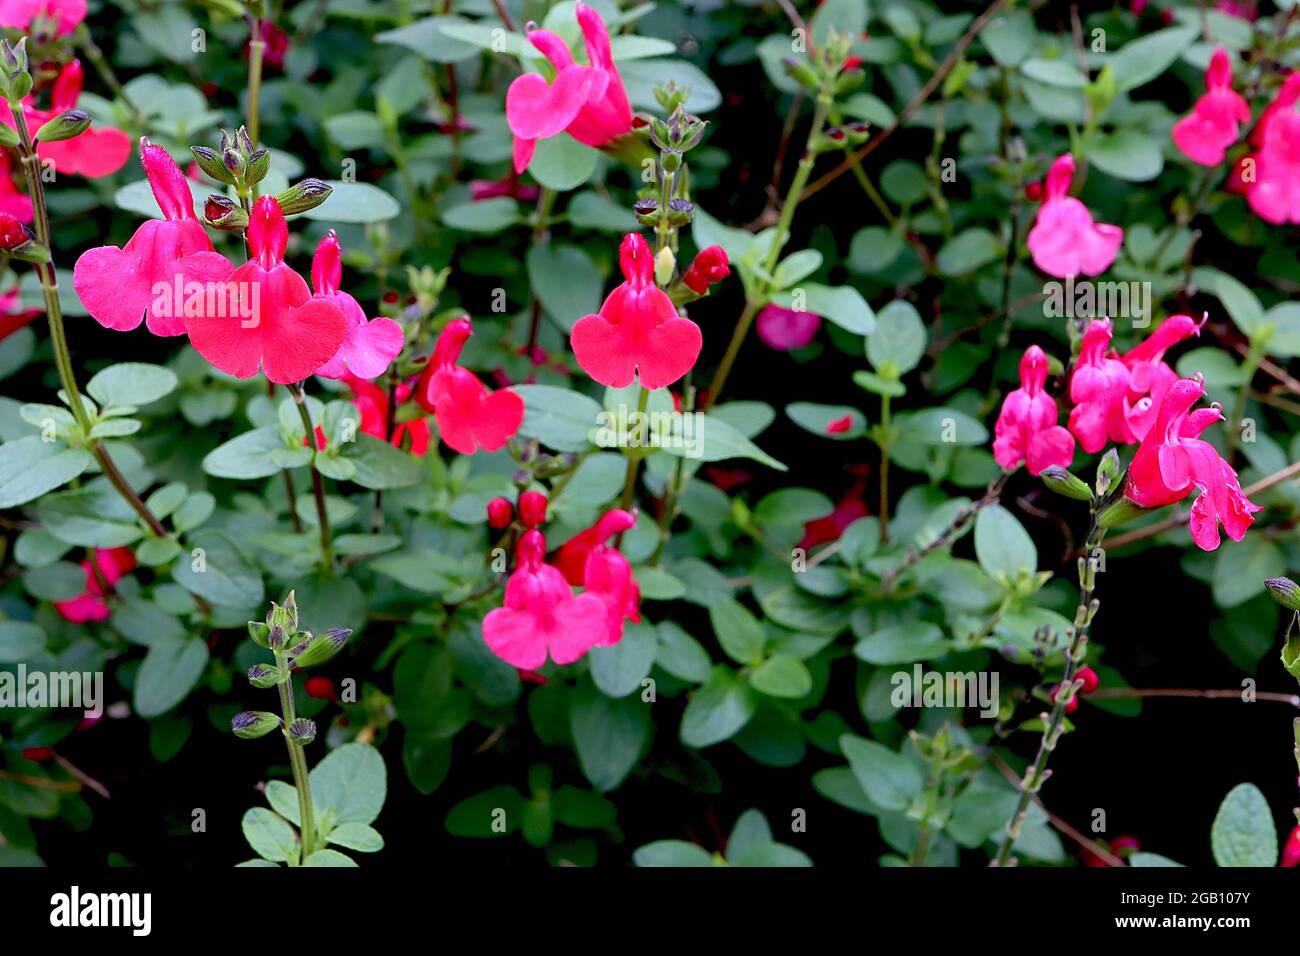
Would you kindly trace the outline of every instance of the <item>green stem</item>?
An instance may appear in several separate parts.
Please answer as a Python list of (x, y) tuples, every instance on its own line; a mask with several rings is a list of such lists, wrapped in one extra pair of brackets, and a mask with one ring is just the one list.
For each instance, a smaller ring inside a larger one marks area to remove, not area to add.
[[(302, 845), (301, 860), (305, 861), (315, 849), (316, 834), (309, 778), (303, 745), (291, 736), (290, 729), (296, 718), (296, 712), (290, 676), (278, 685), (284, 725), (284, 732), (299, 802), (301, 841)], [(288, 671), (287, 661), (282, 651), (277, 649), (275, 653), (277, 666)]]
[(262, 36), (261, 22), (250, 16), (248, 20), (250, 32), (250, 50), (247, 87), (248, 101), (247, 131), (254, 146), (259, 143), (260, 121), (260, 98), (265, 42)]
[(1105, 531), (1099, 525), (1097, 503), (1095, 499), (1091, 506), (1090, 528), (1078, 565), (1080, 599), (1071, 631), (1071, 639), (1065, 658), (1065, 670), (1034, 761), (1022, 780), (1017, 805), (1006, 827), (1001, 845), (991, 865), (1005, 866), (1010, 858), (1014, 844), (1019, 837), (1031, 802), (1049, 775), (1046, 766), (1062, 732), (1066, 708), (1076, 695), (1075, 676), (1086, 655), (1091, 625), (1099, 605), (1094, 596), (1097, 566), (1093, 553), (1100, 548)]
[[(132, 507), (156, 537), (167, 537), (167, 530), (126, 480), (100, 441), (89, 437), (92, 425), (79, 392), (71, 360), (58, 294), (57, 272), (52, 261), (33, 265), (40, 281), (58, 375), (69, 406), (87, 442), (87, 448), (99, 463), (103, 472), (117, 491)], [(22, 109), (10, 102), (9, 107), (20, 140), (19, 149), (34, 214), (34, 232), (37, 240), (52, 251), (50, 226), (39, 159)]]
[[(639, 448), (627, 448), (628, 461), (625, 480), (619, 506), (624, 510), (630, 509), (634, 496), (637, 474), (644, 451)], [(649, 391), (643, 386), (639, 386), (640, 390), (638, 405), (638, 418), (644, 417), (648, 405)]]
[(881, 459), (879, 516), (882, 541), (889, 542), (889, 488), (888, 484), (890, 457), (892, 442), (890, 435), (891, 426), (890, 405), (891, 401), (889, 395), (881, 395), (881, 432), (883, 439), (880, 445)]
[[(830, 90), (823, 90), (818, 96), (813, 119), (804, 151), (784, 200), (773, 240), (764, 267), (765, 274), (770, 275), (774, 272), (782, 250), (789, 238), (790, 227), (804, 188), (807, 184), (816, 159), (812, 144), (821, 133), (832, 103)], [(702, 411), (707, 413), (716, 403), (759, 308), (766, 303), (771, 291), (766, 282), (759, 280), (758, 286), (747, 300), (722, 360), (711, 384)]]
[(293, 397), (298, 409), (305, 431), (307, 446), (312, 452), (313, 458), (311, 466), (312, 487), (316, 505), (322, 553), (322, 561), (326, 569), (333, 568), (333, 547), (322, 476), (315, 466), (316, 441), (314, 427), (301, 383), (294, 383), (286, 386)]

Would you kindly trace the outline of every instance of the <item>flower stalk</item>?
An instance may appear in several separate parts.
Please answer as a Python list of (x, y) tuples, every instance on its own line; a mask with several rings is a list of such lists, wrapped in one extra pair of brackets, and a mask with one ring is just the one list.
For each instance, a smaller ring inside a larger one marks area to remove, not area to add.
[(286, 385), (294, 400), (304, 427), (307, 446), (312, 452), (313, 459), (310, 465), (312, 485), (318, 520), (323, 566), (328, 569), (333, 567), (333, 547), (331, 530), (328, 515), (323, 479), (314, 462), (316, 450), (315, 428), (306, 401), (306, 397), (301, 383)]

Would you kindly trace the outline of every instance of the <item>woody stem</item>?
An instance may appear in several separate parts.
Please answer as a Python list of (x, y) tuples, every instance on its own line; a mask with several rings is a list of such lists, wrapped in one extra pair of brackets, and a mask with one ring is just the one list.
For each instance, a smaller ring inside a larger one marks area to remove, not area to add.
[[(41, 286), (57, 371), (70, 408), (82, 433), (86, 436), (87, 448), (97, 460), (104, 474), (122, 497), (129, 503), (155, 536), (166, 537), (167, 531), (159, 520), (125, 479), (99, 440), (89, 438), (92, 425), (80, 395), (71, 360), (58, 294), (57, 274), (52, 260), (34, 264)], [(34, 230), (37, 240), (47, 248), (51, 247), (50, 227), (39, 159), (21, 106), (16, 107), (11, 101), (9, 108), (20, 140), (19, 149), (34, 213)]]
[(304, 427), (307, 445), (312, 453), (311, 473), (312, 487), (316, 505), (322, 554), (322, 561), (326, 569), (333, 568), (333, 550), (331, 530), (328, 517), (323, 479), (314, 462), (316, 450), (315, 430), (301, 382), (285, 385), (293, 397)]
[(1003, 839), (992, 865), (1003, 866), (1007, 864), (1015, 841), (1019, 838), (1029, 806), (1048, 776), (1046, 765), (1059, 740), (1062, 731), (1066, 709), (1077, 693), (1076, 678), (1079, 667), (1085, 659), (1091, 624), (1099, 606), (1094, 597), (1098, 561), (1093, 555), (1100, 547), (1105, 531), (1099, 524), (1097, 502), (1094, 498), (1090, 510), (1090, 529), (1084, 545), (1084, 555), (1078, 559), (1078, 568), (1080, 600), (1071, 631), (1071, 639), (1065, 658), (1064, 672), (1045, 726), (1036, 758), (1020, 783), (1020, 792), (1016, 808), (1007, 824)]
[[(822, 131), (833, 100), (829, 90), (823, 90), (818, 96), (814, 114), (804, 151), (783, 202), (775, 233), (764, 267), (765, 274), (772, 275), (789, 236), (790, 227), (804, 188), (807, 183), (817, 157), (812, 145)], [(747, 299), (730, 341), (713, 379), (702, 410), (707, 413), (716, 402), (728, 377), (758, 310), (768, 299), (772, 291), (766, 281), (759, 279), (756, 288)]]

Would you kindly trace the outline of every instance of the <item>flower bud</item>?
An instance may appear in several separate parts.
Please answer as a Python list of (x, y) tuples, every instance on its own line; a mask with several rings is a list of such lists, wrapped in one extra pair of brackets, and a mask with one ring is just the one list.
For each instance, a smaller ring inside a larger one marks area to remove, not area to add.
[(1287, 672), (1300, 681), (1300, 632), (1292, 627), (1288, 629), (1281, 653), (1281, 658), (1283, 665)]
[(699, 252), (683, 277), (683, 282), (693, 291), (701, 295), (705, 294), (710, 286), (730, 275), (728, 256), (723, 247), (714, 245)]
[(332, 191), (332, 187), (317, 178), (305, 179), (275, 196), (286, 216), (299, 214), (318, 207), (327, 200)]
[(297, 632), (299, 624), (299, 615), (296, 600), (295, 591), (291, 590), (287, 595), (283, 607), (287, 622), (286, 630), (291, 634)]
[(785, 57), (782, 62), (786, 73), (809, 90), (816, 91), (820, 88), (820, 80), (815, 69), (806, 60), (799, 60), (793, 57)]
[(220, 230), (227, 231), (242, 231), (247, 228), (249, 221), (248, 215), (242, 206), (226, 197), (214, 194), (209, 196), (205, 202), (203, 213), (208, 224)]
[(273, 665), (263, 664), (254, 664), (247, 672), (248, 679), (253, 686), (259, 688), (267, 688), (276, 686), (281, 683), (286, 675), (282, 669)]
[(0, 251), (14, 258), (35, 263), (47, 263), (50, 259), (49, 248), (36, 240), (28, 227), (11, 214), (0, 212)]
[(239, 151), (232, 149), (226, 149), (221, 156), (222, 162), (229, 175), (236, 180), (242, 179), (246, 168), (245, 160)]
[(675, 267), (675, 256), (671, 248), (666, 246), (655, 256), (655, 280), (661, 286), (665, 286), (671, 281)]
[(546, 496), (540, 492), (532, 491), (525, 491), (519, 497), (518, 508), (521, 522), (528, 528), (535, 528), (545, 523), (547, 519), (547, 510), (548, 502)]
[(79, 135), (88, 129), (91, 124), (91, 116), (83, 110), (75, 109), (69, 109), (43, 124), (34, 135), (37, 142), (54, 142), (69, 139)]
[(285, 646), (286, 640), (286, 635), (283, 627), (278, 624), (272, 624), (269, 630), (268, 639), (268, 647), (272, 649), (279, 649)]
[(289, 650), (288, 654), (291, 666), (299, 668), (310, 667), (324, 662), (333, 657), (346, 643), (352, 630), (344, 628), (329, 629), (318, 636), (310, 636)]
[(512, 505), (507, 499), (499, 497), (490, 501), (487, 506), (488, 525), (492, 528), (498, 530), (506, 528), (512, 520), (514, 510)]
[[(680, 151), (676, 149), (667, 149), (662, 152), (661, 159), (662, 166), (665, 172), (672, 173), (679, 169), (682, 163), (682, 156)], [(670, 140), (674, 138), (670, 127)]]
[(261, 182), (269, 172), (270, 160), (270, 151), (264, 148), (254, 151), (248, 158), (244, 179), (247, 184), (254, 185)]
[(226, 168), (219, 154), (214, 150), (205, 146), (191, 146), (191, 150), (196, 162), (204, 173), (216, 181), (232, 185), (235, 181)]
[(1075, 673), (1075, 679), (1082, 681), (1079, 691), (1084, 694), (1089, 694), (1096, 690), (1100, 685), (1099, 675), (1091, 667), (1084, 665)]
[(252, 621), (248, 621), (247, 627), (250, 638), (261, 647), (270, 648), (269, 638), (271, 627), (267, 623)]
[(1117, 450), (1113, 447), (1106, 452), (1097, 468), (1095, 483), (1096, 494), (1103, 497), (1112, 488), (1122, 472), (1122, 467)]
[(668, 220), (670, 225), (678, 227), (686, 225), (692, 221), (694, 214), (694, 205), (689, 200), (682, 198), (670, 199), (668, 206)]
[(231, 722), (232, 731), (238, 736), (245, 739), (254, 739), (268, 734), (282, 725), (282, 719), (277, 715), (269, 712), (259, 711), (245, 711), (236, 715)]
[(637, 200), (634, 204), (633, 210), (639, 223), (643, 225), (654, 226), (658, 224), (660, 217), (658, 203), (656, 199), (648, 197)]
[(1048, 488), (1056, 493), (1075, 500), (1088, 501), (1092, 500), (1092, 492), (1088, 487), (1086, 483), (1064, 467), (1054, 465), (1046, 468), (1040, 473), (1040, 477)]
[(1283, 607), (1295, 611), (1300, 611), (1300, 586), (1288, 577), (1267, 578), (1264, 583), (1268, 591), (1275, 601)]
[(316, 735), (316, 724), (308, 718), (300, 717), (292, 722), (289, 728), (289, 737), (301, 744), (307, 744), (312, 742)]

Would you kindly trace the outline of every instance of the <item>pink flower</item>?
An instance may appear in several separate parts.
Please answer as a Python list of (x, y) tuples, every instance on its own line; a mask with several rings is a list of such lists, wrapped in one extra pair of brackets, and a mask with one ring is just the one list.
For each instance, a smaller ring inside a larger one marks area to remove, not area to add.
[(34, 220), (32, 201), (26, 192), (18, 189), (12, 177), (12, 166), (9, 151), (5, 149), (0, 149), (0, 212), (14, 217), (28, 224)]
[(369, 320), (353, 295), (339, 290), (341, 275), (341, 247), (335, 232), (331, 230), (321, 239), (313, 259), (312, 284), (316, 298), (332, 302), (341, 310), (347, 322), (346, 336), (338, 352), (315, 373), (329, 379), (342, 379), (347, 372), (363, 379), (373, 379), (383, 374), (404, 346), (404, 334), (400, 325), (388, 317), (378, 317)]
[(41, 309), (21, 309), (19, 286), (14, 286), (10, 291), (0, 294), (0, 342), (21, 328), (28, 325), (37, 317), (43, 314)]
[[(1248, 204), (1262, 219), (1273, 224), (1300, 223), (1300, 116), (1290, 107), (1270, 114), (1263, 136), (1261, 148), (1255, 157), (1253, 181), (1247, 174), (1249, 168), (1242, 170)], [(1299, 92), (1288, 89), (1291, 85), (1290, 77), (1279, 94), (1280, 101), (1284, 93), (1289, 97)]]
[(537, 73), (525, 73), (514, 80), (507, 91), (506, 104), (507, 121), (514, 136), (514, 169), (521, 173), (531, 161), (537, 141), (565, 132), (586, 145), (600, 149), (631, 131), (633, 115), (624, 85), (613, 61), (608, 30), (600, 16), (592, 9), (579, 2), (576, 6), (577, 19), (584, 38), (589, 66), (577, 65), (564, 38), (548, 30), (534, 29), (528, 31), (528, 39), (550, 62), (557, 73), (553, 84)]
[(28, 31), (38, 19), (56, 24), (56, 34), (61, 36), (71, 33), (85, 18), (87, 11), (86, 0), (3, 0), (0, 4), (0, 27), (11, 28)]
[(637, 375), (643, 387), (653, 390), (667, 386), (681, 378), (694, 366), (702, 347), (702, 335), (696, 323), (679, 316), (669, 297), (654, 283), (654, 257), (645, 239), (638, 233), (627, 234), (620, 247), (620, 267), (626, 280), (609, 294), (597, 314), (579, 318), (571, 331), (571, 342), (575, 357), (584, 371), (600, 384), (616, 388), (627, 387)]
[(549, 654), (556, 664), (568, 664), (578, 660), (590, 650), (608, 639), (606, 608), (600, 597), (585, 593), (575, 596), (561, 573), (543, 561), (546, 548), (544, 535), (534, 528), (522, 534), (516, 549), (517, 568), (506, 583), (504, 606), (487, 613), (482, 625), (484, 640), (493, 653), (516, 668), (532, 671), (544, 665)]
[(714, 245), (699, 252), (682, 278), (683, 283), (694, 292), (701, 295), (705, 294), (710, 286), (727, 277), (730, 273), (728, 257), (724, 249), (720, 246)]
[(822, 321), (821, 317), (815, 313), (791, 310), (777, 305), (769, 304), (760, 311), (756, 321), (758, 334), (761, 340), (771, 348), (780, 351), (790, 351), (808, 346), (820, 328)]
[(423, 408), (434, 413), (442, 439), (453, 450), (470, 456), (479, 450), (496, 451), (518, 432), (525, 411), (524, 402), (518, 394), (507, 388), (493, 393), (470, 371), (456, 364), (463, 346), (473, 331), (469, 318), (459, 318), (450, 322), (443, 330), (417, 387), (416, 399)]
[(848, 431), (852, 428), (853, 422), (853, 416), (850, 414), (846, 414), (827, 423), (824, 430), (828, 434), (840, 434)]
[(569, 583), (584, 585), (586, 593), (599, 597), (606, 608), (607, 636), (596, 646), (609, 646), (619, 642), (623, 634), (624, 619), (639, 622), (640, 589), (632, 574), (631, 565), (621, 552), (607, 543), (610, 538), (631, 528), (635, 523), (635, 516), (626, 510), (614, 509), (602, 516), (596, 524), (572, 538), (562, 546), (557, 557), (557, 566)]
[(1188, 315), (1176, 315), (1167, 319), (1145, 340), (1123, 356), (1121, 360), (1128, 371), (1128, 383), (1125, 404), (1125, 416), (1135, 441), (1145, 436), (1154, 422), (1165, 393), (1177, 378), (1176, 372), (1164, 361), (1164, 354), (1168, 349), (1189, 337), (1199, 335), (1201, 326)]
[(1171, 133), (1177, 146), (1192, 161), (1204, 166), (1213, 166), (1223, 161), (1226, 150), (1237, 141), (1240, 124), (1250, 122), (1251, 115), (1250, 108), (1243, 97), (1232, 90), (1232, 66), (1228, 53), (1221, 47), (1215, 50), (1206, 73), (1206, 93), (1197, 100), (1192, 112), (1175, 124)]
[(1024, 353), (1019, 366), (1020, 387), (1006, 395), (996, 424), (993, 451), (996, 462), (1004, 469), (1015, 469), (1022, 461), (1026, 462), (1031, 475), (1036, 476), (1049, 466), (1069, 467), (1073, 457), (1075, 441), (1069, 432), (1058, 424), (1059, 413), (1055, 400), (1044, 391), (1048, 370), (1048, 360), (1042, 349), (1035, 344)]
[(1096, 453), (1109, 441), (1131, 443), (1136, 440), (1125, 414), (1125, 402), (1130, 373), (1123, 362), (1108, 352), (1112, 335), (1110, 320), (1094, 320), (1085, 331), (1076, 367), (1070, 380), (1070, 398), (1075, 404), (1069, 417), (1069, 429), (1079, 441), (1085, 452)]
[(304, 279), (283, 261), (288, 241), (288, 228), (277, 199), (264, 195), (255, 202), (246, 235), (252, 259), (235, 269), (215, 294), (207, 295), (200, 315), (186, 315), (185, 322), (192, 346), (215, 367), (238, 378), (251, 378), (261, 368), (268, 380), (278, 384), (296, 383), (307, 379), (338, 352), (346, 337), (348, 322), (339, 306), (325, 298), (313, 298)]
[(860, 518), (869, 515), (868, 508), (862, 496), (865, 490), (867, 470), (865, 466), (854, 466), (848, 470), (857, 472), (857, 477), (834, 507), (832, 511), (825, 516), (807, 521), (804, 526), (804, 534), (797, 546), (804, 550), (837, 540), (848, 526)]
[[(88, 311), (103, 327), (121, 331), (133, 330), (146, 320), (149, 331), (161, 337), (185, 334), (184, 302), (193, 290), (186, 290), (187, 283), (222, 282), (234, 268), (225, 258), (214, 252), (212, 243), (194, 212), (193, 199), (183, 174), (164, 148), (140, 139), (141, 162), (164, 219), (144, 221), (124, 247), (104, 246), (91, 249), (79, 257), (74, 267), (73, 286)], [(168, 290), (159, 296), (158, 287)]]
[[(360, 430), (364, 433), (392, 443), (397, 448), (402, 448), (409, 436), (410, 440), (409, 452), (418, 457), (424, 457), (430, 444), (430, 429), (427, 419), (422, 417), (402, 422), (395, 422), (391, 438), (387, 432), (390, 406), (388, 393), (378, 385), (346, 372), (340, 379), (354, 392), (353, 405), (361, 413)], [(394, 396), (399, 406), (409, 400), (413, 393), (412, 386), (404, 382), (397, 385)]]
[(1296, 826), (1290, 833), (1282, 850), (1280, 862), (1280, 867), (1295, 867), (1300, 866), (1300, 826)]
[(589, 556), (613, 536), (629, 530), (635, 523), (635, 516), (626, 510), (614, 509), (607, 512), (592, 526), (574, 536), (561, 546), (556, 559), (557, 566), (569, 583), (577, 586), (583, 584)]
[(1256, 20), (1258, 15), (1257, 4), (1254, 0), (1220, 0), (1215, 5), (1216, 10), (1230, 16), (1252, 22)]
[(85, 590), (80, 596), (66, 601), (55, 602), (54, 606), (57, 612), (69, 622), (78, 623), (106, 620), (110, 615), (110, 610), (104, 599), (105, 592), (100, 580), (100, 576), (110, 589), (126, 574), (136, 566), (136, 559), (130, 549), (119, 547), (110, 549), (95, 549), (90, 557), (81, 564), (86, 580)]
[(1166, 392), (1155, 423), (1137, 450), (1129, 470), (1127, 497), (1142, 507), (1154, 508), (1184, 500), (1194, 488), (1199, 492), (1191, 508), (1190, 527), (1193, 540), (1204, 551), (1214, 551), (1220, 544), (1219, 523), (1234, 541), (1240, 541), (1254, 520), (1253, 513), (1262, 510), (1247, 499), (1241, 489), (1236, 473), (1211, 445), (1198, 437), (1209, 425), (1223, 418), (1217, 406), (1192, 412), (1191, 407), (1204, 395), (1204, 387), (1198, 377), (1177, 380)]
[(469, 184), (471, 200), (475, 202), (502, 196), (522, 201), (532, 201), (537, 199), (540, 193), (539, 187), (520, 183), (519, 173), (513, 173), (499, 180), (472, 180)]
[(1027, 239), (1027, 244), (1037, 267), (1048, 274), (1062, 278), (1072, 275), (1096, 275), (1105, 271), (1113, 262), (1123, 241), (1123, 230), (1116, 226), (1096, 223), (1082, 202), (1068, 195), (1075, 167), (1072, 155), (1067, 153), (1057, 158), (1046, 176), (1043, 201)]
[[(91, 178), (106, 176), (122, 168), (131, 154), (131, 142), (126, 133), (114, 128), (96, 128), (92, 126), (73, 138), (52, 142), (37, 142), (38, 156), (61, 174), (78, 174)], [(84, 73), (79, 60), (71, 60), (59, 73), (52, 87), (49, 110), (37, 109), (30, 96), (23, 104), (24, 114), (33, 136), (50, 120), (76, 107), (83, 87)], [(0, 120), (12, 127), (14, 122), (8, 110), (4, 110)]]

